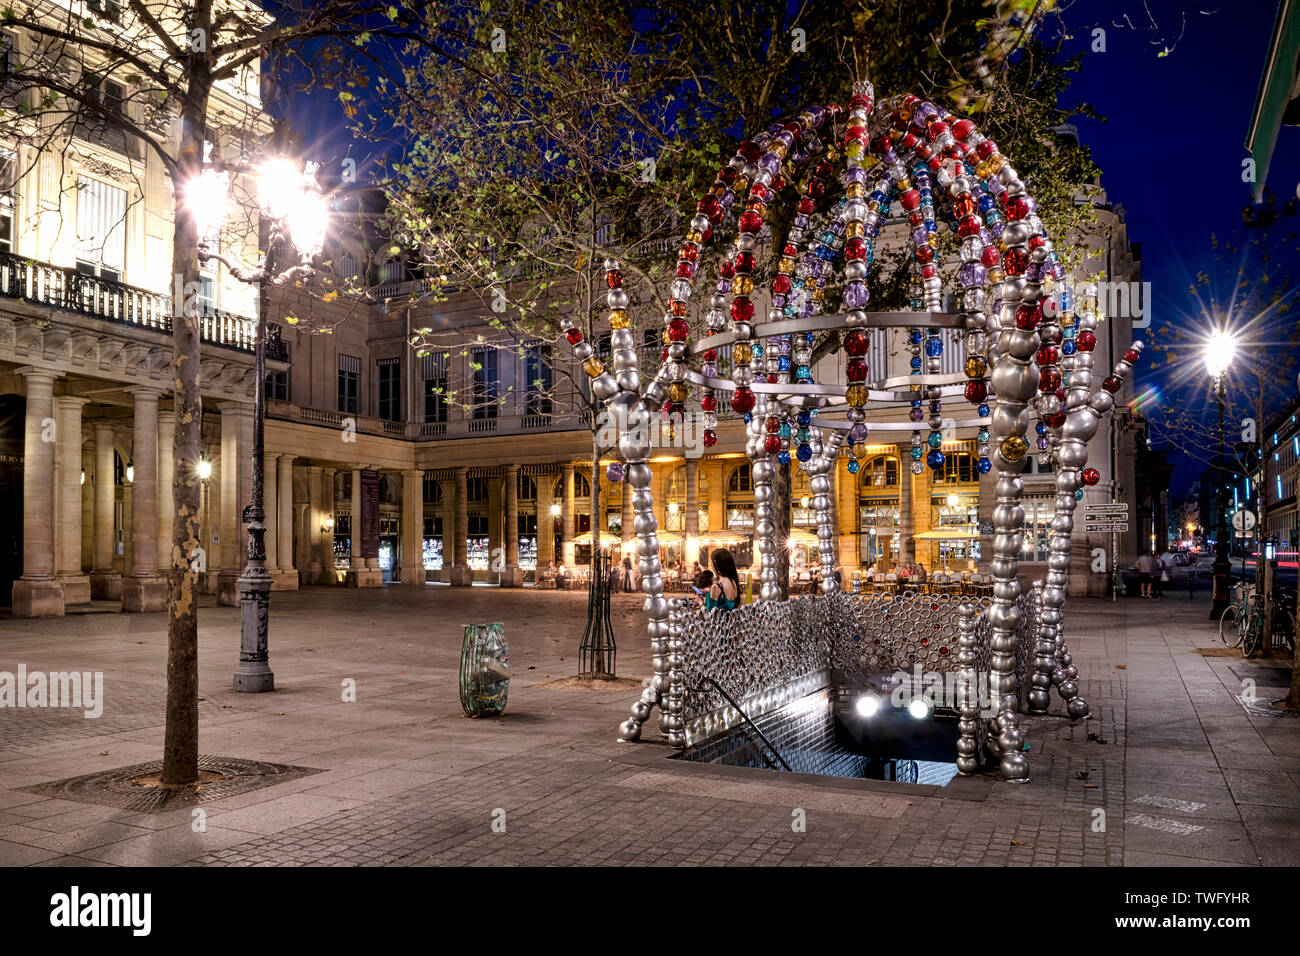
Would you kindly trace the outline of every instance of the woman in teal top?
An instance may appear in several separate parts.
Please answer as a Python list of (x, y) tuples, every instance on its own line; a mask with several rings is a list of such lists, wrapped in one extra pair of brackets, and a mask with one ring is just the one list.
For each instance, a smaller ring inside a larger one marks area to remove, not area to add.
[(739, 604), (739, 582), (737, 569), (732, 554), (727, 549), (719, 548), (712, 551), (710, 561), (715, 572), (714, 582), (705, 596), (704, 605), (706, 610), (715, 608), (725, 611), (735, 610)]

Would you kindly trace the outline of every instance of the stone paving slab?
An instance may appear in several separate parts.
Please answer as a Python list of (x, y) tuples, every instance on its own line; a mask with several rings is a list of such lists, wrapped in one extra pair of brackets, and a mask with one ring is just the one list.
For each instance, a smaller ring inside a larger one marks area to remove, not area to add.
[[(78, 615), (59, 621), (0, 621), (0, 669), (100, 670), (105, 676), (105, 714), (93, 720), (55, 711), (0, 710), (0, 864), (7, 865), (728, 865), (1279, 865), (1300, 863), (1300, 721), (1249, 714), (1235, 701), (1247, 662), (1197, 653), (1216, 644), (1204, 601), (1071, 602), (1065, 632), (1094, 717), (1073, 723), (1059, 715), (1022, 718), (1034, 780), (1020, 787), (982, 776), (935, 789), (672, 762), (651, 721), (643, 744), (620, 744), (613, 738), (637, 691), (587, 691), (545, 685), (573, 673), (577, 641), (585, 621), (585, 594), (507, 590), (391, 587), (378, 590), (310, 589), (273, 595), (271, 650), (278, 691), (262, 695), (233, 694), (229, 681), (238, 653), (238, 609), (203, 607), (200, 620), (201, 741), (202, 752), (316, 768), (322, 773), (207, 804), (206, 832), (194, 832), (189, 810), (135, 814), (24, 793), (15, 788), (156, 758), (161, 748), (165, 628), (164, 615)], [(503, 620), (515, 669), (507, 713), (494, 721), (461, 718), (456, 683), (462, 621)], [(642, 680), (651, 670), (639, 599), (618, 594), (612, 601), (621, 675)], [(341, 683), (356, 680), (357, 702), (343, 703)], [(806, 832), (792, 830), (793, 809), (805, 810)]]

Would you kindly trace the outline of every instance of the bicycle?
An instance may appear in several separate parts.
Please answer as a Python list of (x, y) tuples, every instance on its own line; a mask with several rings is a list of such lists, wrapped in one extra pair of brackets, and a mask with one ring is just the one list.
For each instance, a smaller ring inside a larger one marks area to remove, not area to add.
[[(1260, 652), (1263, 639), (1263, 605), (1256, 599), (1255, 586), (1250, 584), (1238, 584), (1233, 587), (1234, 601), (1224, 611), (1220, 618), (1219, 633), (1221, 642), (1227, 647), (1233, 648), (1242, 645), (1245, 657), (1253, 656)], [(1278, 635), (1293, 653), (1296, 625), (1294, 613), (1294, 600), (1289, 600), (1286, 591), (1279, 591), (1278, 600), (1272, 601), (1272, 633)]]

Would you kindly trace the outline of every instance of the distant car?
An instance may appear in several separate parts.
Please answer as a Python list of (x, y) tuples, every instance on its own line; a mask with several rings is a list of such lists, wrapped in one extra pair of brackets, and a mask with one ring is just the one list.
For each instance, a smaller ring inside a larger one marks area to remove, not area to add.
[(1193, 564), (1193, 559), (1186, 551), (1180, 551), (1174, 555), (1175, 564), (1179, 566), (1188, 566)]

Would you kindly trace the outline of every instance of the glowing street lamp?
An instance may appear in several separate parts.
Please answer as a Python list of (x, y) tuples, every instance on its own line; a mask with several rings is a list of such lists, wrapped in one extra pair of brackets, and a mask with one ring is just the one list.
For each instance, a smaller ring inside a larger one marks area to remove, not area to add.
[(1226, 456), (1224, 430), (1224, 378), (1237, 352), (1237, 339), (1223, 328), (1212, 333), (1204, 347), (1204, 359), (1207, 370), (1213, 379), (1218, 415), (1218, 460), (1217, 465), (1218, 521), (1215, 559), (1213, 565), (1214, 589), (1210, 616), (1211, 620), (1218, 620), (1229, 604), (1229, 576), (1227, 504), (1224, 489), (1225, 480), (1224, 465)]
[(1231, 364), (1235, 356), (1237, 348), (1237, 341), (1235, 336), (1224, 330), (1218, 330), (1211, 335), (1204, 346), (1204, 359), (1208, 372), (1216, 379), (1221, 379)]
[[(323, 250), (329, 223), (328, 203), (316, 183), (316, 164), (301, 164), (287, 157), (271, 157), (254, 169), (260, 210), (269, 223), (267, 247), (256, 266), (249, 269), (212, 249), (212, 242), (219, 234), (228, 201), (229, 179), (228, 173), (208, 169), (184, 187), (184, 198), (199, 235), (198, 258), (201, 265), (214, 259), (226, 266), (231, 275), (243, 283), (277, 286), (314, 274), (313, 261)], [(235, 692), (260, 692), (274, 690), (274, 678), (269, 666), (268, 634), (271, 579), (266, 566), (264, 492), (265, 360), (268, 296), (259, 294), (255, 338), (254, 428), (251, 502), (245, 513), (249, 537), (247, 563), (239, 582), (241, 605), (241, 651), (233, 682)], [(205, 465), (210, 475), (210, 464), (200, 461), (200, 475)]]

